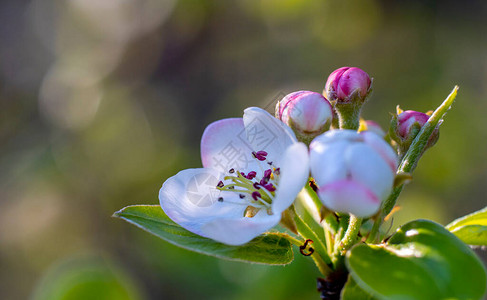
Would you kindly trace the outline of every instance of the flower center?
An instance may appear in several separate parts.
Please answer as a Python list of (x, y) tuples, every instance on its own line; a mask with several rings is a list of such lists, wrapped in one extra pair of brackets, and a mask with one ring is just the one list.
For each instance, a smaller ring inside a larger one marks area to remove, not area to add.
[[(270, 168), (266, 169), (262, 168), (262, 165), (259, 163), (262, 173), (261, 177), (257, 176), (258, 174), (256, 171), (252, 170), (246, 173), (233, 169), (233, 168), (228, 171), (228, 175), (224, 177), (222, 181), (219, 182), (216, 188), (221, 191), (238, 193), (242, 202), (238, 202), (232, 201), (231, 203), (247, 206), (244, 213), (244, 217), (254, 217), (261, 209), (265, 209), (269, 215), (272, 215), (271, 204), (275, 197), (275, 193), (280, 172), (280, 169), (275, 167), (272, 162), (267, 162), (267, 152), (263, 151), (258, 151), (256, 152), (251, 152), (254, 158), (261, 162), (265, 161)], [(222, 202), (229, 202), (232, 200), (227, 200), (220, 196), (217, 201)]]

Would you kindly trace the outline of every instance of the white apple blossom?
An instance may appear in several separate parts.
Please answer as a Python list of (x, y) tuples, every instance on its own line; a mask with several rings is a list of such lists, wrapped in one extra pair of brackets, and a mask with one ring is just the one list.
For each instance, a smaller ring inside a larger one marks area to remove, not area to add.
[(318, 186), (318, 194), (324, 205), (334, 211), (350, 213), (360, 217), (369, 217), (378, 211), (382, 201), (391, 193), (397, 167), (397, 156), (390, 145), (374, 132), (366, 131), (359, 133), (353, 130), (331, 130), (314, 139), (310, 146), (310, 159), (311, 173)]
[(309, 174), (309, 157), (307, 148), (303, 143), (298, 143), (294, 134), (290, 128), (260, 108), (253, 107), (245, 110), (243, 118), (222, 119), (211, 124), (206, 128), (201, 141), (201, 155), (203, 168), (183, 170), (165, 182), (159, 192), (160, 206), (172, 220), (193, 233), (230, 245), (244, 244), (278, 224), (281, 218), (282, 212), (290, 206), (307, 181)]

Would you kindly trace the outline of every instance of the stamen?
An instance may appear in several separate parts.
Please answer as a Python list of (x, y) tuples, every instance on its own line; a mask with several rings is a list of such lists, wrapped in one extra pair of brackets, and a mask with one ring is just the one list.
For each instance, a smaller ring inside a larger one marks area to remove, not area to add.
[(230, 174), (233, 174), (235, 171), (232, 167), (229, 171)]
[(223, 181), (219, 181), (217, 185), (217, 187), (221, 188), (225, 186), (224, 185)]
[(259, 187), (260, 184), (256, 182), (253, 184), (253, 187), (258, 190), (259, 188), (260, 190), (260, 185)]
[(259, 197), (260, 199), (261, 195), (259, 192), (255, 191), (252, 193), (252, 198), (256, 201), (258, 201), (257, 197)]
[(245, 195), (243, 194), (239, 194), (240, 199), (246, 198), (245, 197)]
[(248, 173), (246, 177), (245, 175), (243, 176), (250, 180), (254, 179), (256, 177), (257, 173), (254, 171), (252, 171)]
[(266, 160), (266, 155), (267, 157), (268, 153), (264, 151), (258, 151), (256, 152), (252, 152), (252, 154), (254, 157), (255, 158), (259, 160), (259, 161), (263, 161)]
[(275, 187), (272, 183), (268, 183), (268, 184), (263, 185), (264, 188), (271, 192), (273, 192), (277, 189)]
[(280, 175), (280, 168), (276, 168), (274, 171), (275, 176), (276, 175)]
[(219, 197), (218, 200), (218, 202), (223, 202), (224, 198), (223, 197)]
[(272, 175), (272, 171), (271, 169), (267, 169), (264, 173), (264, 178), (268, 179), (266, 180), (270, 179), (271, 173)]

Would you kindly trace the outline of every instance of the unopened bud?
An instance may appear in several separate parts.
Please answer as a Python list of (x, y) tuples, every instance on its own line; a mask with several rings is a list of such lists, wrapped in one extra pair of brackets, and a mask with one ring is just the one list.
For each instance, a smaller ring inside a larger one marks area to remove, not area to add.
[(276, 117), (292, 128), (299, 140), (307, 144), (309, 144), (313, 138), (329, 129), (333, 116), (332, 107), (328, 100), (319, 93), (308, 91), (298, 91), (287, 95), (280, 101), (276, 104)]
[(346, 103), (353, 101), (358, 100), (363, 102), (369, 92), (371, 85), (371, 80), (368, 74), (360, 68), (352, 67), (342, 67), (331, 73), (326, 83), (324, 92), (327, 98), (331, 101)]
[(351, 129), (356, 130), (359, 128), (360, 112), (363, 104), (367, 98), (371, 91), (371, 85), (372, 81), (368, 74), (359, 68), (353, 67), (342, 67), (331, 73), (327, 80), (323, 93), (328, 100), (332, 101), (339, 117), (340, 129)]
[[(398, 108), (398, 115), (393, 116), (391, 123), (390, 132), (391, 139), (395, 141), (398, 145), (398, 149), (400, 154), (404, 154), (408, 149), (412, 142), (426, 123), (430, 116), (424, 113), (410, 110), (403, 111)], [(437, 141), (439, 137), (439, 130), (435, 128), (435, 130), (428, 141), (426, 148), (433, 146)]]

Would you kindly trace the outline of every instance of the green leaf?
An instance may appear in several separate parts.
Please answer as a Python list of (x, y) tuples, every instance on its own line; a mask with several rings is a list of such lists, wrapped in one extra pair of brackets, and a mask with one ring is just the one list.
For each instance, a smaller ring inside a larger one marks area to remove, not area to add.
[(114, 214), (114, 216), (121, 218), (177, 246), (199, 253), (217, 257), (223, 259), (256, 263), (274, 265), (282, 265), (289, 264), (293, 259), (293, 254), (291, 245), (288, 240), (278, 233), (266, 233), (256, 238), (245, 245), (237, 246), (229, 246), (195, 234), (188, 231), (171, 220), (164, 212), (159, 205), (135, 205), (126, 207)]
[(457, 219), (445, 227), (449, 230), (464, 242), (470, 245), (483, 246), (487, 246), (487, 206), (486, 208), (465, 216), (461, 218)]
[(359, 287), (351, 276), (350, 275), (341, 293), (341, 299), (344, 300), (372, 300), (376, 299), (371, 295), (369, 294)]
[(389, 240), (387, 244), (375, 245), (358, 245), (347, 253), (346, 263), (352, 277), (361, 288), (380, 299), (481, 299), (484, 294), (487, 277), (486, 272), (481, 262), (475, 254), (469, 247), (440, 225), (431, 221), (423, 220), (415, 220), (401, 227)]

